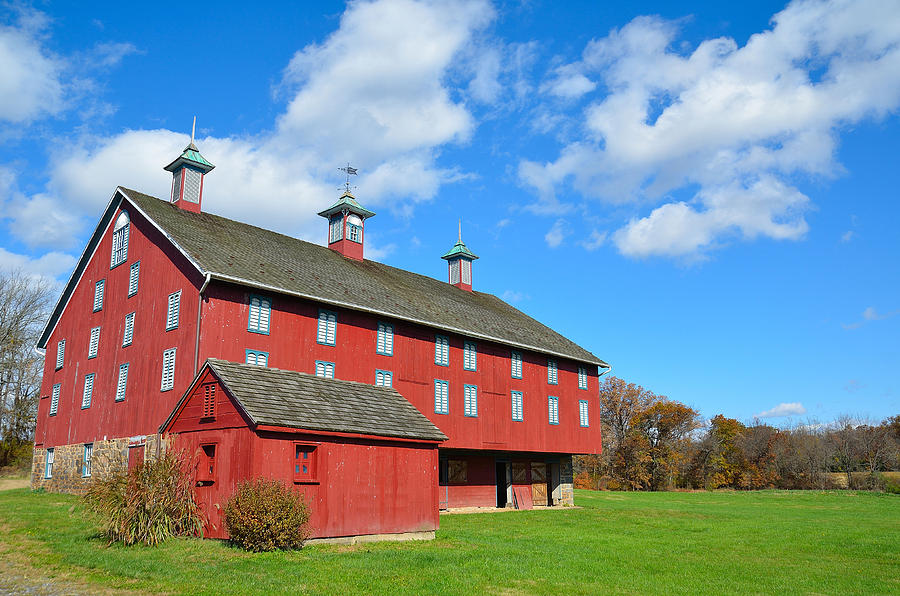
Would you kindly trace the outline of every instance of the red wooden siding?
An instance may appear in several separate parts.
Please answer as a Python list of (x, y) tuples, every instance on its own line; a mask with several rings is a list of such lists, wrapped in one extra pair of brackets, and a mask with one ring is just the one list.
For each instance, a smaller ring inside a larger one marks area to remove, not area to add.
[[(450, 337), (450, 365), (446, 367), (434, 364), (434, 330), (402, 321), (380, 318), (370, 314), (319, 305), (311, 301), (251, 291), (245, 288), (213, 282), (207, 290), (202, 313), (200, 348), (201, 363), (207, 356), (244, 362), (246, 349), (260, 350), (269, 353), (268, 367), (314, 373), (315, 361), (335, 362), (335, 378), (375, 384), (375, 369), (393, 372), (393, 386), (450, 438), (441, 448), (449, 448), (568, 453), (595, 453), (601, 450), (599, 418), (598, 381), (596, 367), (588, 366), (588, 390), (578, 389), (577, 374), (579, 363), (558, 358), (558, 385), (547, 384), (547, 356), (523, 350), (523, 379), (511, 379), (509, 347), (478, 340), (477, 371), (463, 370), (463, 336), (439, 332)], [(263, 295), (273, 300), (269, 335), (247, 331), (250, 294)], [(337, 313), (336, 346), (317, 344), (316, 335), (320, 307)], [(393, 356), (376, 354), (377, 325), (380, 320), (394, 326)], [(450, 405), (448, 415), (434, 414), (434, 379), (449, 381)], [(478, 386), (478, 417), (472, 418), (463, 415), (463, 388), (466, 383)], [(519, 422), (511, 420), (511, 394), (513, 390), (522, 391), (524, 420)], [(548, 419), (548, 398), (551, 394), (559, 398), (559, 425), (550, 425)], [(578, 400), (588, 400), (590, 427), (581, 427)]]
[[(61, 389), (57, 416), (49, 416), (50, 398), (40, 400), (35, 438), (36, 445), (49, 447), (101, 439), (155, 433), (193, 378), (198, 292), (202, 279), (183, 257), (134, 209), (128, 209), (131, 220), (127, 261), (110, 270), (112, 223), (108, 228), (83, 274), (47, 344), (41, 396), (51, 396), (53, 384), (60, 383)], [(160, 392), (163, 351), (177, 346), (174, 389)], [(182, 289), (178, 329), (165, 332), (165, 325), (168, 295)], [(115, 402), (119, 365), (129, 362), (126, 398), (120, 402)], [(91, 408), (81, 409), (84, 376), (95, 373)], [(87, 359), (90, 328), (101, 326), (98, 357)], [(135, 296), (128, 297), (130, 266), (140, 260), (139, 290)], [(126, 314), (136, 312), (132, 344), (122, 348)], [(93, 312), (95, 282), (106, 279), (102, 311)], [(57, 341), (66, 339), (65, 362), (60, 370), (55, 369)], [(119, 211), (109, 220), (114, 223)]]

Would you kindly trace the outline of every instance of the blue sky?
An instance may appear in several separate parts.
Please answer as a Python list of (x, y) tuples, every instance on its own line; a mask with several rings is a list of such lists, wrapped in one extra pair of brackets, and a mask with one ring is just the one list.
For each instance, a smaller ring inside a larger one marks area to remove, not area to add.
[(720, 413), (743, 420), (759, 415), (778, 425), (830, 420), (843, 413), (877, 420), (900, 412), (900, 173), (900, 4), (894, 2), (586, 3), (386, 0), (348, 3), (221, 4), (168, 10), (119, 2), (6, 4), (0, 12), (0, 267), (22, 267), (63, 282), (117, 184), (166, 197), (171, 176), (161, 169), (186, 145), (193, 116), (198, 118), (198, 146), (217, 167), (207, 178), (203, 209), (323, 244), (326, 223), (314, 214), (339, 196), (341, 164), (359, 167), (354, 193), (377, 216), (367, 222), (367, 257), (443, 279), (447, 264), (439, 258), (454, 242), (460, 217), (465, 241), (476, 254), (474, 289), (496, 294), (612, 363), (614, 374), (695, 407), (708, 417)]

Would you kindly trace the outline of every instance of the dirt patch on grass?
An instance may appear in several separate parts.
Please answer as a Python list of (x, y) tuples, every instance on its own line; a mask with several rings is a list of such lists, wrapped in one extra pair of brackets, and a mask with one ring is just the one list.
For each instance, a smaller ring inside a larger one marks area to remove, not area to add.
[(26, 477), (0, 477), (0, 491), (24, 488), (28, 488), (30, 485), (30, 478)]

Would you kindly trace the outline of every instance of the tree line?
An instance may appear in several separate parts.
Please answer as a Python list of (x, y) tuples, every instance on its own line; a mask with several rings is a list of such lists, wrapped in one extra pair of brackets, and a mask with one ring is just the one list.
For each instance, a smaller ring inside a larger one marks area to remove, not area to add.
[(735, 489), (783, 488), (788, 489), (818, 489), (842, 486), (856, 488), (892, 488), (896, 485), (881, 472), (900, 469), (900, 414), (876, 424), (843, 416), (828, 425), (797, 425), (790, 428), (777, 428), (758, 420), (746, 424), (720, 414), (705, 421), (693, 408), (615, 377), (608, 377), (600, 385), (602, 453), (575, 457), (575, 487), (612, 490)]

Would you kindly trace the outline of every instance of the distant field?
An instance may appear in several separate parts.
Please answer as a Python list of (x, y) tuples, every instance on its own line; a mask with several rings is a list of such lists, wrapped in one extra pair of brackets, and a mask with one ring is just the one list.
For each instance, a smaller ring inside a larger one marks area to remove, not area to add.
[[(834, 486), (843, 488), (847, 488), (847, 478), (845, 473), (828, 473), (827, 476)], [(900, 484), (900, 471), (891, 471), (887, 472), (880, 472), (879, 474), (896, 484)], [(869, 473), (864, 472), (851, 472), (854, 482), (864, 480)]]
[(388, 543), (350, 547), (316, 546), (292, 553), (248, 554), (216, 541), (177, 539), (157, 548), (106, 548), (81, 517), (76, 498), (19, 489), (0, 493), (0, 559), (22, 567), (37, 567), (44, 577), (63, 577), (101, 590), (114, 589), (153, 592), (220, 594), (224, 593), (409, 594), (625, 594), (648, 593), (685, 594), (761, 593), (900, 594), (900, 497), (877, 493), (760, 491), (756, 492), (634, 493), (575, 491), (579, 509), (443, 516), (436, 540), (430, 542)]

